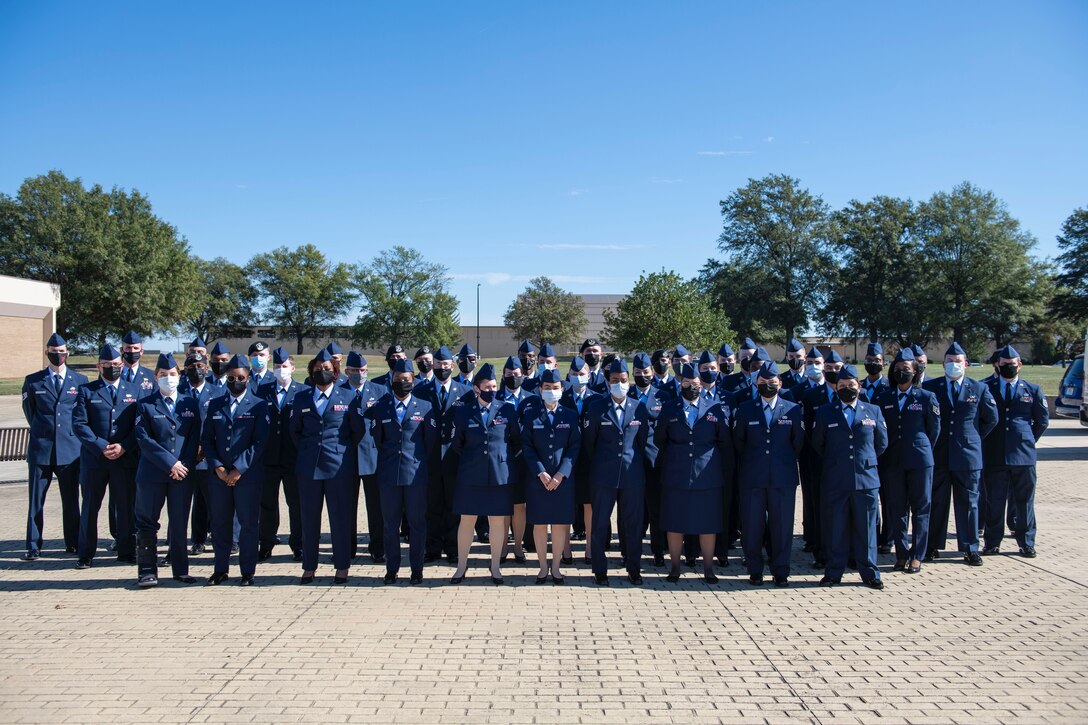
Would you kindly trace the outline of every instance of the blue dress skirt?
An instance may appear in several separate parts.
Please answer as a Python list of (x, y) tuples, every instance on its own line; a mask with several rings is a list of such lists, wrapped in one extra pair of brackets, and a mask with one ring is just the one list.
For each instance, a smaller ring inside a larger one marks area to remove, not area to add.
[(574, 523), (575, 497), (575, 481), (566, 477), (554, 491), (548, 491), (536, 476), (524, 480), (526, 511), (526, 520), (528, 525), (569, 525)]
[(722, 487), (699, 489), (676, 488), (662, 485), (661, 490), (660, 517), (660, 528), (667, 532), (680, 533), (688, 535), (717, 534), (722, 530), (724, 492)]
[(455, 489), (452, 505), (452, 512), (456, 515), (499, 516), (511, 516), (513, 511), (514, 495), (512, 484), (497, 486), (476, 486), (458, 482)]

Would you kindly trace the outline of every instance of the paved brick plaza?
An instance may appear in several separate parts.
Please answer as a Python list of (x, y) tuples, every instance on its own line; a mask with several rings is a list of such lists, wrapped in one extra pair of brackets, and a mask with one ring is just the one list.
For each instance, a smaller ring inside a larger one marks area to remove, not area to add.
[[(59, 494), (50, 490), (44, 558), (35, 564), (20, 561), (25, 520), (25, 485), (0, 485), (0, 704), (0, 723), (141, 722), (650, 722), (1088, 723), (1088, 431), (1059, 418), (1041, 443), (1038, 496), (1039, 558), (991, 557), (977, 570), (950, 556), (924, 568), (921, 575), (891, 574), (891, 557), (882, 557), (886, 591), (864, 590), (848, 572), (849, 585), (830, 590), (818, 587), (806, 555), (797, 551), (792, 589), (750, 588), (735, 562), (713, 588), (693, 574), (670, 586), (661, 570), (649, 569), (645, 587), (633, 589), (617, 571), (610, 589), (598, 589), (584, 565), (568, 576), (568, 587), (534, 586), (535, 565), (506, 567), (507, 585), (498, 589), (487, 582), (482, 547), (465, 585), (448, 586), (449, 566), (428, 567), (426, 587), (380, 587), (380, 566), (354, 566), (348, 587), (331, 586), (331, 567), (322, 565), (318, 586), (297, 586), (298, 569), (285, 546), (258, 570), (258, 588), (246, 589), (227, 584), (214, 588), (168, 581), (151, 591), (134, 590), (134, 567), (104, 563), (88, 571), (74, 570), (74, 557), (59, 553)], [(211, 553), (195, 558), (194, 576), (210, 575)]]

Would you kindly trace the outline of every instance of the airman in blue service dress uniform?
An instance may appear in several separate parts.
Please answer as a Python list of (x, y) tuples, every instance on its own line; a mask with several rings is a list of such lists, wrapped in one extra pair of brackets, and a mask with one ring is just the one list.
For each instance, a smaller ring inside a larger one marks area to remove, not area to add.
[(336, 384), (341, 372), (327, 349), (323, 349), (308, 363), (308, 373), (315, 386), (296, 393), (290, 421), (291, 435), (296, 448), (296, 461), (302, 524), (302, 584), (312, 583), (316, 573), (321, 532), (322, 506), (326, 506), (329, 517), (333, 552), (334, 583), (341, 584), (347, 582), (352, 552), (351, 494), (355, 486), (358, 441), (362, 434), (362, 420), (349, 412), (356, 395), (352, 392)]
[[(202, 429), (212, 399), (226, 394), (226, 387), (212, 384), (208, 356), (200, 352), (198, 348), (189, 353), (185, 359), (185, 365), (182, 378), (178, 388), (179, 394), (191, 397), (197, 401), (201, 417)], [(208, 475), (208, 465), (202, 450), (198, 454), (196, 467), (192, 473), (194, 490), (191, 518), (192, 522), (193, 540), (190, 552), (193, 556), (204, 553), (210, 524), (210, 513), (207, 503)]]
[(953, 498), (958, 548), (968, 565), (981, 566), (983, 561), (979, 554), (979, 496), (983, 441), (998, 423), (997, 406), (986, 385), (966, 376), (967, 355), (959, 343), (953, 342), (944, 355), (945, 377), (928, 380), (923, 387), (937, 397), (941, 410), (941, 432), (934, 449), (934, 478), (929, 542), (926, 560), (935, 559), (946, 544), (949, 513)]
[(294, 363), (286, 348), (278, 347), (272, 351), (271, 382), (266, 382), (257, 389), (257, 395), (267, 402), (269, 417), (268, 440), (264, 450), (264, 479), (262, 486), (259, 525), (259, 560), (264, 561), (271, 557), (274, 547), (280, 542), (278, 534), (280, 523), (280, 489), (282, 484), (283, 495), (288, 508), (289, 530), (288, 542), (294, 561), (302, 562), (302, 524), (297, 472), (297, 454), (290, 430), (290, 423), (296, 395), (301, 394), (306, 387), (293, 380)]
[(137, 405), (136, 438), (140, 453), (136, 476), (136, 533), (137, 583), (141, 588), (158, 585), (157, 535), (162, 508), (165, 502), (168, 513), (168, 555), (174, 579), (186, 584), (196, 581), (189, 574), (186, 532), (193, 495), (196, 459), (201, 435), (201, 418), (197, 400), (191, 396), (178, 394), (180, 371), (171, 353), (159, 355), (154, 375), (159, 392), (144, 397)]
[(387, 562), (384, 583), (391, 584), (396, 582), (401, 560), (398, 532), (403, 514), (409, 522), (409, 554), (412, 585), (422, 584), (426, 538), (426, 515), (427, 489), (430, 477), (439, 474), (441, 444), (437, 415), (430, 402), (413, 393), (415, 368), (411, 361), (397, 360), (391, 372), (392, 394), (383, 397), (373, 409), (372, 433), (378, 450), (376, 473), (381, 497)]
[[(468, 557), (477, 518), (485, 515), (494, 531), (502, 530), (513, 509), (513, 454), (518, 448), (518, 415), (514, 405), (495, 401), (496, 384), (493, 366), (485, 363), (475, 375), (471, 399), (450, 411), (452, 436), (449, 447), (443, 458), (446, 475), (454, 483), (455, 489), (452, 499), (452, 511), (459, 521), (457, 532), (456, 571), (451, 581), (455, 584), (462, 582), (468, 567)], [(503, 543), (498, 536), (490, 543), (491, 555), (490, 569), (492, 581), (497, 584), (504, 583), (500, 567)]]
[(661, 525), (666, 533), (671, 563), (668, 581), (675, 582), (680, 578), (680, 560), (684, 534), (698, 536), (703, 562), (705, 580), (712, 583), (717, 581), (713, 568), (716, 537), (723, 529), (724, 488), (733, 477), (734, 460), (729, 428), (729, 412), (719, 399), (703, 394), (701, 378), (692, 363), (684, 363), (680, 371), (681, 395), (665, 403), (658, 417), (652, 439), (661, 487)]
[(362, 418), (362, 433), (357, 446), (357, 474), (351, 494), (352, 510), (351, 516), (352, 530), (352, 559), (356, 557), (358, 550), (358, 510), (360, 486), (364, 495), (368, 525), (368, 552), (376, 564), (385, 562), (384, 535), (380, 499), (375, 473), (377, 458), (377, 450), (370, 432), (372, 409), (388, 390), (368, 380), (368, 362), (359, 352), (349, 351), (344, 372), (348, 380), (343, 386), (354, 394), (351, 413)]
[(87, 383), (87, 378), (67, 367), (68, 348), (65, 339), (55, 332), (47, 340), (46, 353), (49, 363), (47, 368), (26, 376), (22, 388), (22, 410), (30, 428), (30, 440), (27, 453), (29, 499), (24, 559), (33, 561), (39, 558), (43, 543), (43, 512), (47, 493), (54, 475), (58, 478), (62, 505), (63, 537), (67, 553), (77, 553), (80, 526), (79, 477), (81, 445), (72, 427), (72, 417), (79, 395), (79, 387)]
[[(199, 335), (187, 345), (186, 352), (186, 359), (195, 353), (199, 353), (201, 357), (202, 367), (205, 375), (199, 379), (201, 381), (210, 376), (209, 359), (206, 343)], [(183, 376), (178, 389), (182, 394), (188, 394), (192, 386), (192, 383), (187, 376)]]
[(122, 355), (122, 366), (121, 379), (139, 388), (141, 397), (153, 393), (155, 386), (153, 371), (139, 364), (143, 353), (143, 339), (135, 332), (130, 330), (122, 339), (121, 351)]
[(541, 372), (539, 389), (540, 403), (525, 407), (520, 417), (520, 446), (525, 462), (526, 517), (528, 526), (532, 526), (540, 569), (536, 579), (538, 584), (545, 583), (549, 570), (547, 559), (549, 525), (552, 538), (552, 560), (550, 571), (554, 583), (563, 584), (564, 580), (560, 567), (565, 551), (569, 555), (568, 538), (575, 511), (575, 481), (573, 476), (581, 445), (581, 430), (580, 417), (576, 407), (560, 405), (564, 394), (561, 374), (554, 368)]
[(474, 374), (478, 361), (478, 355), (471, 345), (465, 343), (458, 352), (457, 359), (458, 374), (454, 376), (454, 380), (467, 388), (471, 388)]
[(787, 342), (785, 357), (786, 370), (779, 375), (781, 389), (785, 391), (792, 391), (795, 387), (805, 382), (803, 371), (805, 365), (806, 353), (805, 347), (797, 340), (792, 338)]
[(268, 402), (249, 386), (249, 359), (236, 354), (229, 363), (226, 377), (227, 393), (212, 400), (202, 427), (201, 446), (208, 465), (208, 501), (211, 511), (215, 558), (213, 572), (207, 582), (216, 585), (228, 580), (233, 526), (236, 516), (240, 526), (238, 543), (240, 584), (246, 587), (253, 584), (259, 552), (259, 517), (264, 475), (263, 451), (269, 436)]
[[(888, 446), (880, 458), (879, 471), (885, 506), (884, 513), (896, 553), (895, 570), (918, 573), (928, 548), (934, 458), (932, 449), (940, 434), (940, 409), (936, 398), (931, 392), (915, 386), (914, 354), (905, 347), (895, 355), (891, 373), (896, 387), (884, 391), (877, 399), (887, 426)], [(912, 533), (907, 534), (908, 519)]]
[(138, 386), (120, 380), (122, 363), (120, 350), (108, 344), (100, 348), (98, 367), (100, 378), (80, 387), (73, 413), (73, 429), (83, 446), (80, 458), (82, 504), (77, 569), (90, 567), (97, 551), (98, 539), (98, 518), (103, 499), (108, 488), (111, 502), (116, 509), (115, 522), (118, 562), (135, 564), (135, 476), (138, 457), (135, 433), (136, 405), (140, 397)]
[(269, 369), (271, 354), (269, 347), (264, 341), (258, 340), (251, 344), (248, 349), (248, 360), (250, 367), (250, 377), (249, 384), (255, 393), (262, 385), (269, 384), (273, 381), (273, 374)]
[(816, 413), (811, 442), (823, 465), (821, 484), (822, 527), (827, 559), (822, 585), (829, 586), (840, 584), (849, 556), (853, 555), (864, 584), (875, 589), (884, 589), (877, 565), (876, 525), (879, 506), (879, 488), (878, 459), (887, 447), (887, 428), (879, 407), (859, 400), (860, 388), (855, 367), (847, 364), (836, 373), (836, 390), (838, 402), (821, 406)]
[[(514, 508), (508, 526), (513, 535), (513, 551), (515, 561), (520, 564), (525, 563), (526, 557), (524, 552), (526, 536), (525, 501), (525, 471), (523, 459), (518, 451), (513, 462), (516, 473), (513, 479)], [(533, 392), (527, 390), (524, 384), (526, 379), (521, 361), (513, 355), (505, 361), (502, 373), (502, 380), (496, 398), (500, 402), (513, 404), (518, 411), (528, 404), (539, 403), (539, 397)], [(496, 535), (496, 531), (492, 529), (491, 536)], [(505, 529), (502, 537), (505, 541)], [(508, 552), (504, 550), (504, 558)]]
[(841, 356), (833, 349), (829, 350), (825, 359), (824, 353), (814, 346), (807, 353), (805, 372), (806, 382), (798, 386), (793, 392), (795, 399), (803, 405), (805, 429), (808, 435), (799, 460), (802, 492), (804, 550), (813, 553), (813, 568), (822, 569), (826, 559), (822, 526), (822, 507), (820, 503), (823, 464), (820, 456), (811, 445), (811, 437), (817, 410), (823, 405), (838, 402), (834, 381), (843, 365)]
[[(590, 471), (589, 460), (583, 445), (576, 459), (573, 477), (575, 492), (575, 513), (572, 539), (582, 540), (586, 541), (585, 556), (586, 563), (591, 562), (591, 537), (592, 521), (590, 487)], [(575, 410), (578, 415), (580, 427), (584, 427), (584, 419), (590, 401), (600, 396), (589, 388), (589, 374), (588, 365), (579, 354), (572, 358), (568, 373), (568, 385), (560, 401), (560, 405)], [(568, 545), (565, 564), (573, 564), (573, 554)]]
[(1003, 531), (1004, 510), (1007, 499), (1012, 510), (1009, 523), (1023, 557), (1035, 558), (1036, 520), (1034, 510), (1034, 498), (1036, 483), (1036, 444), (1049, 425), (1047, 401), (1039, 386), (1021, 379), (1019, 373), (1022, 366), (1020, 355), (1012, 345), (1007, 345), (997, 351), (998, 377), (988, 382), (989, 390), (997, 403), (999, 423), (983, 443), (988, 508), (985, 521), (984, 554), (998, 554)]
[[(624, 528), (633, 532), (641, 531), (644, 515), (645, 461), (656, 462), (656, 448), (653, 441), (649, 416), (645, 406), (626, 397), (629, 389), (627, 364), (623, 359), (615, 359), (608, 368), (609, 395), (592, 401), (585, 417), (583, 443), (587, 448), (591, 467), (592, 531), (592, 567), (598, 585), (608, 585), (607, 564), (605, 552), (607, 524), (617, 503)], [(623, 543), (623, 555), (630, 583), (637, 585), (642, 583), (640, 568), (641, 539), (630, 535)]]
[(788, 586), (792, 546), (796, 491), (799, 484), (798, 460), (805, 438), (802, 406), (779, 397), (781, 387), (778, 366), (770, 361), (761, 368), (757, 383), (758, 399), (745, 401), (738, 406), (734, 417), (733, 438), (737, 457), (743, 550), (751, 584), (760, 585), (763, 581), (764, 562), (762, 549), (766, 535), (769, 531), (770, 570), (776, 586)]
[(867, 344), (864, 367), (866, 372), (866, 377), (861, 380), (863, 402), (875, 403), (880, 394), (891, 387), (889, 380), (883, 375), (884, 361), (882, 344), (874, 341)]
[(727, 343), (722, 343), (716, 354), (720, 381), (734, 372), (736, 365), (736, 356), (732, 347)]
[[(648, 529), (650, 540), (650, 547), (655, 566), (663, 566), (667, 543), (665, 532), (660, 526), (660, 502), (661, 498), (659, 472), (657, 468), (647, 461), (646, 504), (646, 524), (638, 534), (643, 537)], [(643, 352), (637, 352), (632, 359), (633, 386), (631, 385), (627, 396), (645, 405), (650, 417), (651, 427), (655, 426), (665, 402), (665, 397), (661, 395), (660, 389), (653, 385), (654, 373), (650, 356)], [(621, 531), (619, 535), (624, 536), (627, 532)]]

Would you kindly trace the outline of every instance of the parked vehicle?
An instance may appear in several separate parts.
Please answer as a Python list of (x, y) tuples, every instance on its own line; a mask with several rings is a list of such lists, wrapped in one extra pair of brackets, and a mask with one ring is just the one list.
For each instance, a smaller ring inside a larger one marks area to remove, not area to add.
[(1084, 355), (1075, 357), (1067, 368), (1060, 384), (1058, 397), (1055, 403), (1055, 413), (1060, 416), (1078, 418), (1081, 414), (1081, 410), (1084, 400)]

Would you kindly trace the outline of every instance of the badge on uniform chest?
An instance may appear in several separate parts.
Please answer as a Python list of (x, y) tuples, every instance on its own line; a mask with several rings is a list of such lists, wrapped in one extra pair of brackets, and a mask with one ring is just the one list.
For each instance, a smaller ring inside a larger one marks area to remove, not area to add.
[(788, 426), (792, 424), (791, 420), (787, 418), (782, 418), (778, 420), (778, 425), (783, 426), (781, 425), (785, 425)]
[(875, 427), (876, 423), (875, 419), (868, 418), (864, 418), (861, 422), (863, 426)]
[(555, 426), (556, 430), (569, 429), (570, 425), (566, 423), (560, 423)]
[(415, 422), (421, 422), (424, 420), (423, 416), (417, 414), (413, 414), (410, 419)]
[(923, 406), (919, 403), (912, 403), (907, 406), (907, 410), (916, 411), (923, 411)]
[(333, 404), (333, 412), (343, 412), (347, 410), (349, 406), (344, 404)]
[(641, 425), (641, 422), (638, 420), (633, 420), (629, 423), (629, 427), (637, 427)]
[(707, 414), (704, 419), (711, 423), (716, 423), (719, 421), (718, 420), (715, 416), (711, 414)]

